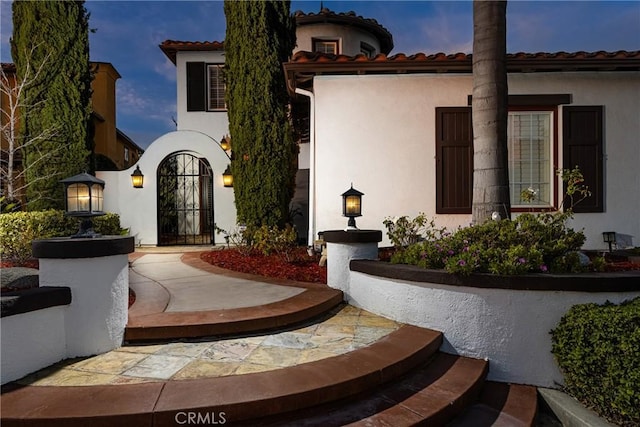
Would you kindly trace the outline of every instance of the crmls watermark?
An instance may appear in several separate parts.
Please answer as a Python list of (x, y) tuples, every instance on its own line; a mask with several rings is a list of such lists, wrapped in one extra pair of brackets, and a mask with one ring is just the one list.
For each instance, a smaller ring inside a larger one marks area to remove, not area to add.
[(174, 418), (176, 424), (181, 425), (224, 425), (227, 421), (225, 412), (177, 412)]

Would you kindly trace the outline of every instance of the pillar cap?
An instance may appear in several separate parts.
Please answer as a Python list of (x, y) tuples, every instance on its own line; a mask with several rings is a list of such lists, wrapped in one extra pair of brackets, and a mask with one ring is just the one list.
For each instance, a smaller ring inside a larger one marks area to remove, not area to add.
[(95, 238), (70, 238), (66, 237), (36, 240), (32, 241), (32, 248), (33, 256), (37, 258), (51, 258), (55, 259), (78, 258), (92, 258), (132, 253), (135, 249), (134, 236), (104, 236)]
[(330, 230), (328, 231), (324, 231), (323, 236), (324, 241), (330, 243), (377, 243), (382, 241), (382, 231), (378, 230)]

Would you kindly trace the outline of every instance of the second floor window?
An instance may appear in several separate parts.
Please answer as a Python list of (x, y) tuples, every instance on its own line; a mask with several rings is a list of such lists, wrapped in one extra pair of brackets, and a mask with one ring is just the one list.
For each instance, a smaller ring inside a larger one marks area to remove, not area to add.
[(226, 110), (225, 99), (225, 86), (223, 76), (224, 64), (207, 64), (203, 62), (186, 62), (186, 91), (187, 111), (193, 112), (198, 111), (219, 111)]
[(208, 110), (222, 110), (226, 109), (225, 102), (225, 86), (223, 76), (223, 64), (214, 64), (212, 65), (208, 65), (208, 105)]
[(313, 39), (313, 48), (314, 52), (326, 53), (331, 54), (339, 54), (338, 44), (338, 40), (333, 40)]

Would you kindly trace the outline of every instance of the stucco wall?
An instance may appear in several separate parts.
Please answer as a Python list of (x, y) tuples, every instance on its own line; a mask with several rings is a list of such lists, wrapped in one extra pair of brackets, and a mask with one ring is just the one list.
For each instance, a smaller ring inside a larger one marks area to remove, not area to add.
[[(425, 74), (407, 75), (316, 76), (314, 82), (316, 121), (317, 231), (344, 227), (346, 219), (341, 217), (341, 195), (351, 184), (363, 193), (363, 216), (357, 220), (360, 228), (380, 229), (386, 216), (416, 215), (421, 211), (434, 218), (439, 226), (455, 227), (469, 225), (471, 215), (435, 215), (435, 107), (468, 105), (467, 98), (472, 92), (472, 75)], [(604, 105), (605, 139), (605, 213), (577, 214), (573, 223), (574, 228), (585, 228), (586, 248), (605, 249), (601, 232), (610, 230), (635, 236), (634, 245), (640, 241), (640, 217), (636, 214), (640, 206), (640, 176), (636, 168), (640, 161), (640, 146), (637, 139), (640, 134), (640, 73), (537, 73), (510, 75), (509, 80), (509, 94), (572, 94), (572, 105)], [(559, 130), (558, 164), (562, 165), (562, 134)], [(557, 119), (562, 125), (560, 107)], [(383, 245), (390, 243), (384, 236)]]
[(585, 303), (603, 303), (607, 301), (617, 303), (640, 296), (640, 292), (611, 292), (605, 293), (554, 291), (531, 291), (507, 289), (491, 289), (415, 282), (387, 279), (351, 271), (346, 299), (350, 304), (394, 320), (444, 332), (444, 341), (441, 350), (448, 353), (477, 358), (488, 358), (490, 362), (489, 380), (519, 383), (554, 388), (564, 381), (551, 352), (551, 338), (548, 332), (557, 326), (561, 318), (573, 305)]
[(195, 130), (206, 134), (212, 137), (215, 141), (220, 142), (222, 137), (229, 133), (228, 126), (229, 128), (227, 113), (226, 111), (209, 111), (187, 112), (186, 108), (187, 104), (186, 99), (186, 62), (204, 62), (210, 64), (224, 64), (224, 53), (220, 51), (205, 51), (203, 52), (178, 52), (176, 59), (176, 85), (177, 97), (176, 101), (178, 130)]
[(360, 53), (360, 42), (364, 42), (375, 48), (376, 54), (380, 53), (380, 43), (374, 36), (367, 32), (354, 27), (325, 23), (313, 24), (300, 26), (296, 29), (297, 43), (294, 53), (298, 51), (313, 51), (312, 38), (325, 39), (339, 39), (339, 53), (342, 54), (352, 56)]
[[(105, 181), (104, 198), (104, 211), (119, 213), (122, 227), (130, 229), (130, 234), (134, 236), (138, 245), (156, 245), (158, 241), (157, 218), (157, 168), (167, 156), (177, 152), (187, 152), (207, 159), (213, 171), (213, 180), (214, 222), (220, 227), (227, 230), (233, 229), (236, 223), (236, 215), (233, 188), (223, 187), (222, 175), (230, 161), (222, 149), (208, 136), (200, 132), (183, 130), (165, 134), (151, 144), (137, 163), (144, 175), (144, 188), (136, 189), (132, 187), (130, 174), (135, 170), (135, 165), (128, 170), (113, 172), (98, 172), (97, 176)], [(224, 243), (223, 236), (216, 234), (216, 243)]]

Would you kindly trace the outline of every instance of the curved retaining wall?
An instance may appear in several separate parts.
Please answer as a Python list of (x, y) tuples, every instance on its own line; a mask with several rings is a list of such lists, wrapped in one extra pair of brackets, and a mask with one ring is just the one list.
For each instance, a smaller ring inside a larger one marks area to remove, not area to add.
[(556, 327), (561, 318), (573, 305), (592, 302), (600, 304), (609, 301), (617, 303), (640, 296), (640, 273), (606, 273), (579, 275), (537, 275), (506, 277), (487, 275), (476, 275), (461, 277), (438, 271), (430, 271), (415, 267), (365, 260), (355, 260), (350, 262), (350, 272), (345, 297), (350, 304), (397, 321), (444, 332), (445, 339), (441, 350), (448, 353), (490, 360), (489, 380), (528, 384), (545, 387), (556, 387), (564, 381), (551, 353), (551, 339), (549, 331)]

